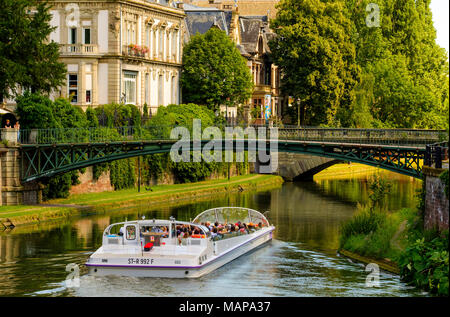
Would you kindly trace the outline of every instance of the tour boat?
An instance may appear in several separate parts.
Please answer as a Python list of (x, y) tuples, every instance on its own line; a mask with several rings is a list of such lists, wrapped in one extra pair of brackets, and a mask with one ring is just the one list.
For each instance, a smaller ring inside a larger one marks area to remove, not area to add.
[[(275, 227), (270, 224), (264, 215), (253, 209), (237, 207), (221, 207), (207, 210), (198, 215), (192, 222), (178, 221), (172, 217), (168, 220), (146, 219), (122, 222), (109, 225), (104, 231), (102, 245), (96, 252), (91, 255), (86, 264), (89, 269), (89, 274), (96, 275), (123, 275), (139, 277), (196, 278), (207, 274), (233, 260), (271, 241)], [(221, 230), (232, 227), (236, 228), (245, 227), (230, 233), (216, 233), (217, 227)], [(182, 232), (194, 230), (192, 234)], [(216, 229), (212, 229), (216, 223)]]

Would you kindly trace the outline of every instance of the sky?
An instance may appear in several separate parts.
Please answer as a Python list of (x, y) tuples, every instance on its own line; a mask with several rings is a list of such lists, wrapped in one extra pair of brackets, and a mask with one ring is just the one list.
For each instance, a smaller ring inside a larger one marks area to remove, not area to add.
[(437, 44), (446, 49), (448, 58), (449, 46), (449, 0), (431, 0), (431, 6), (432, 15), (434, 26), (437, 32), (437, 38), (436, 40)]

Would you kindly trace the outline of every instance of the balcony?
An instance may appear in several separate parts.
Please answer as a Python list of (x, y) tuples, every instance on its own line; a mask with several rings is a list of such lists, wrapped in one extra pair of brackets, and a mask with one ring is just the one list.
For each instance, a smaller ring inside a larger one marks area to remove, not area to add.
[(130, 45), (124, 45), (123, 48), (123, 55), (133, 57), (144, 58), (148, 58), (149, 53), (148, 48), (144, 46)]
[(98, 53), (98, 48), (97, 44), (60, 44), (60, 54), (63, 56), (87, 55), (97, 55)]
[(269, 85), (255, 84), (254, 87), (253, 94), (271, 94), (271, 86)]

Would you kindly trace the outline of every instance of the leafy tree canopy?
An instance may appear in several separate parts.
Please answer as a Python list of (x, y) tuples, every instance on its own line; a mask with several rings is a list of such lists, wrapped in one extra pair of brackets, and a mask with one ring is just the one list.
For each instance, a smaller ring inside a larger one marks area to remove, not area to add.
[(241, 56), (239, 51), (226, 33), (217, 28), (213, 27), (202, 35), (196, 34), (185, 47), (183, 53), (183, 66), (181, 80), (184, 101), (208, 106), (210, 109), (217, 110), (220, 104), (224, 104), (235, 105), (247, 102), (251, 95), (252, 91), (252, 81), (250, 72), (246, 64), (245, 59)]
[(357, 95), (366, 96), (362, 98), (356, 98), (351, 108), (353, 112), (347, 113), (348, 117), (346, 123), (350, 125), (359, 125), (351, 119), (359, 110), (368, 111), (371, 117), (377, 118), (371, 122), (373, 127), (418, 128), (448, 129), (448, 62), (445, 50), (436, 44), (436, 32), (433, 26), (430, 4), (430, 0), (384, 0), (376, 1), (380, 11), (380, 27), (367, 27), (365, 19), (368, 13), (365, 9), (371, 1), (345, 0), (354, 25), (352, 39), (356, 47), (357, 55), (357, 61), (363, 71), (362, 80), (355, 89)]
[(59, 45), (54, 42), (48, 42), (48, 38), (53, 29), (49, 24), (51, 17), (49, 11), (50, 5), (44, 1), (32, 0), (1, 0), (0, 5), (0, 99), (13, 96), (18, 94), (17, 88), (29, 89), (33, 92), (43, 92), (48, 93), (62, 84), (65, 79), (66, 69), (64, 63), (58, 62), (59, 54)]
[(271, 24), (278, 36), (270, 45), (276, 63), (280, 65), (284, 75), (282, 82), (283, 90), (300, 99), (302, 122), (306, 124), (321, 124), (351, 127), (372, 127), (448, 129), (449, 99), (448, 59), (445, 50), (436, 44), (436, 32), (433, 26), (429, 0), (381, 0), (376, 2), (379, 9), (379, 27), (371, 27), (367, 24), (368, 6), (374, 2), (370, 0), (282, 0), (279, 4), (279, 11), (276, 18)]
[(277, 35), (275, 39), (269, 43), (275, 63), (280, 67), (283, 73), (282, 84), (285, 91), (301, 100), (302, 120), (304, 124), (316, 125), (321, 124), (331, 125), (336, 123), (339, 108), (347, 109), (354, 98), (353, 88), (358, 81), (360, 71), (355, 61), (355, 49), (350, 37), (352, 25), (345, 13), (345, 4), (341, 1), (299, 0), (284, 0), (279, 3), (277, 17), (271, 22), (271, 26)]

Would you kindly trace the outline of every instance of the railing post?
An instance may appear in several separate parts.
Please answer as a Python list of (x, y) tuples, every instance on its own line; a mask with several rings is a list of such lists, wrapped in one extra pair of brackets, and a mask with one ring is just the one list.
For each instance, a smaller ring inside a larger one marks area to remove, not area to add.
[(431, 166), (431, 147), (430, 145), (426, 145), (425, 155), (424, 160), (424, 165), (427, 166)]
[(435, 153), (436, 157), (435, 162), (435, 168), (442, 168), (442, 147), (440, 146), (436, 146), (435, 149)]

